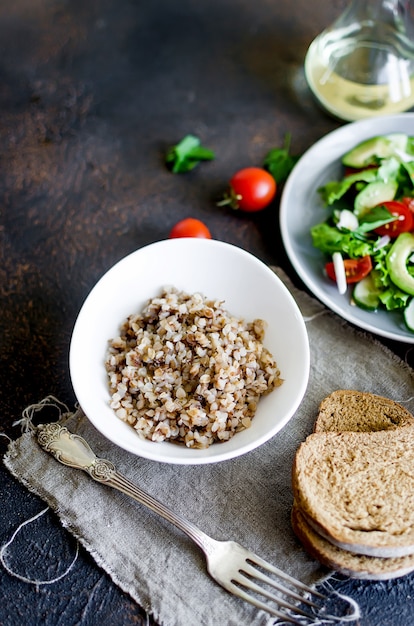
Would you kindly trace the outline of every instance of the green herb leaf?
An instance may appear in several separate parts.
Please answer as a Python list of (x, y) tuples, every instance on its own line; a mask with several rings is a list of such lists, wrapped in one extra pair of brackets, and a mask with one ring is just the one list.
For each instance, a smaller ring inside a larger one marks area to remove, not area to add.
[(331, 255), (337, 251), (345, 254), (352, 258), (356, 258), (372, 254), (373, 244), (360, 233), (352, 232), (341, 232), (334, 226), (330, 226), (326, 222), (318, 224), (311, 228), (311, 234), (314, 246), (324, 253)]
[(414, 137), (412, 136), (408, 136), (407, 139), (407, 144), (405, 150), (407, 153), (414, 156)]
[(202, 146), (198, 137), (191, 135), (187, 135), (177, 144), (168, 150), (166, 156), (166, 163), (170, 168), (173, 173), (178, 173), (187, 172), (193, 169), (200, 161), (211, 160), (215, 158), (214, 152)]
[(275, 179), (278, 184), (285, 182), (297, 161), (299, 160), (299, 156), (290, 155), (289, 151), (290, 149), (290, 134), (286, 134), (283, 148), (274, 148), (269, 151), (264, 160), (263, 165)]
[(410, 161), (408, 162), (404, 162), (401, 164), (403, 169), (406, 171), (409, 177), (410, 181), (414, 184), (414, 161)]
[(361, 218), (359, 226), (357, 230), (360, 233), (367, 233), (386, 224), (394, 221), (397, 219), (396, 216), (392, 215), (388, 209), (382, 205), (378, 205), (367, 212)]

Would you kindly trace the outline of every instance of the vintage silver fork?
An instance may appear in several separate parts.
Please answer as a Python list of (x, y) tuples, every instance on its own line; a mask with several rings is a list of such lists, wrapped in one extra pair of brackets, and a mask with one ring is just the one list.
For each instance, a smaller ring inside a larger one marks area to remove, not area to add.
[[(234, 541), (218, 541), (210, 537), (190, 522), (145, 492), (116, 470), (112, 462), (97, 457), (83, 438), (70, 432), (67, 428), (57, 423), (51, 423), (37, 426), (37, 439), (42, 448), (51, 454), (62, 464), (85, 471), (96, 481), (114, 488), (133, 498), (174, 525), (192, 539), (205, 554), (208, 572), (214, 580), (228, 591), (285, 622), (300, 625), (325, 622), (354, 621), (359, 617), (358, 606), (350, 599), (341, 595), (339, 605), (343, 611), (342, 615), (334, 615), (329, 608), (330, 597), (322, 594), (283, 572)], [(275, 605), (263, 601), (262, 597), (270, 601)], [(271, 578), (268, 574), (273, 574), (276, 578)]]

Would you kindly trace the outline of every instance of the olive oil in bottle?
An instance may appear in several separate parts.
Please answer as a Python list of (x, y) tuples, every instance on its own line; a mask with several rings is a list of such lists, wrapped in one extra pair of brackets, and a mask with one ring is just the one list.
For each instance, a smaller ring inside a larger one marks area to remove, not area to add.
[(414, 0), (353, 0), (347, 9), (332, 26), (325, 30), (312, 42), (305, 59), (305, 74), (310, 88), (321, 105), (334, 116), (347, 121), (351, 121), (369, 117), (402, 112), (414, 107), (414, 22), (412, 18)]

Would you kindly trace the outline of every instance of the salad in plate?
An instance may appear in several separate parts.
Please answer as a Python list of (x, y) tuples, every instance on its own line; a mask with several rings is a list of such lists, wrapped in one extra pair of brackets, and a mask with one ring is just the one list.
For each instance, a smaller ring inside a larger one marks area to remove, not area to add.
[(393, 133), (373, 137), (358, 144), (342, 157), (343, 175), (342, 179), (327, 182), (318, 190), (324, 203), (329, 210), (326, 221), (311, 227), (312, 244), (326, 256), (325, 272), (328, 279), (336, 281), (340, 293), (345, 293), (351, 284), (353, 302), (363, 309), (375, 311), (380, 308), (390, 311), (400, 310), (408, 329), (414, 332), (414, 137), (401, 133)]

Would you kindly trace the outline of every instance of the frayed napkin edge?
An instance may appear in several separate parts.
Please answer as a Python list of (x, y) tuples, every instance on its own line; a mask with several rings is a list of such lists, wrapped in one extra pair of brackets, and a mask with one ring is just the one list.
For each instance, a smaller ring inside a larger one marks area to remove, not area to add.
[[(19, 455), (21, 445), (30, 440), (37, 445), (34, 425), (24, 420), (25, 432), (21, 433), (18, 438), (9, 442), (7, 450), (3, 457), (3, 464), (13, 477), (32, 493), (48, 505), (59, 521), (61, 525), (87, 552), (98, 566), (109, 576), (113, 583), (125, 593), (149, 616), (160, 626), (169, 626), (170, 622), (163, 619), (158, 610), (149, 603), (137, 593), (137, 586), (127, 585), (120, 580), (116, 573), (109, 565), (101, 553), (82, 536), (78, 527), (65, 518), (70, 517), (65, 508), (59, 505), (55, 497), (42, 489), (41, 485), (35, 486), (25, 477), (18, 474), (13, 465), (13, 460)], [(322, 591), (329, 582), (338, 572), (329, 570), (321, 565), (321, 569), (326, 571), (325, 575), (321, 575), (317, 583), (310, 583), (310, 587)], [(287, 621), (273, 618), (266, 617), (263, 612), (264, 623), (276, 626), (284, 626)], [(75, 410), (72, 414), (64, 413), (57, 423), (64, 423), (71, 417), (79, 413)], [(46, 454), (39, 445), (39, 453)]]
[[(25, 439), (35, 439), (34, 432), (25, 432), (16, 439), (11, 441), (3, 458), (3, 464), (14, 478), (32, 493), (38, 497), (48, 505), (56, 515), (62, 527), (70, 533), (83, 547), (91, 556), (95, 562), (111, 579), (122, 591), (126, 593), (150, 616), (158, 623), (162, 624), (160, 615), (159, 617), (151, 606), (135, 592), (135, 587), (123, 584), (111, 567), (107, 563), (103, 556), (82, 537), (78, 528), (63, 517), (68, 513), (58, 503), (56, 499), (40, 488), (35, 487), (24, 477), (18, 474), (13, 468), (12, 459), (18, 456), (20, 443)], [(40, 447), (39, 451), (43, 452)]]

